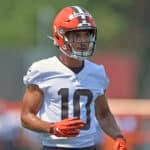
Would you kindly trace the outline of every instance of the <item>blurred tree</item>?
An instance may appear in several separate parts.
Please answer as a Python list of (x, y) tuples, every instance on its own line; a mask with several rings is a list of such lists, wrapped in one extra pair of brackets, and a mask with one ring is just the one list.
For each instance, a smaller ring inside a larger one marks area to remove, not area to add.
[(140, 6), (138, 10), (139, 10), (140, 19), (143, 33), (143, 37), (142, 46), (139, 52), (140, 65), (139, 74), (139, 84), (138, 93), (138, 97), (146, 98), (150, 98), (150, 40), (149, 42), (150, 36), (150, 1), (148, 0), (143, 0), (142, 3), (139, 0)]
[[(37, 30), (39, 29), (37, 25), (38, 24), (37, 19), (37, 15), (40, 8), (47, 8), (51, 9), (53, 8), (54, 13), (60, 9), (60, 8), (71, 5), (80, 5), (87, 8), (93, 15), (96, 21), (98, 27), (99, 33), (98, 43), (98, 47), (110, 47), (108, 46), (112, 44), (113, 39), (119, 35), (119, 34), (127, 29), (128, 25), (127, 12), (128, 8), (132, 5), (133, 0), (121, 0), (123, 1), (115, 0), (110, 1), (106, 0), (100, 0), (102, 1), (96, 0), (95, 1), (87, 0), (82, 1), (80, 0), (73, 1), (67, 0), (61, 2), (61, 3), (55, 0), (46, 0), (40, 1), (42, 0), (36, 0), (36, 4), (34, 0), (25, 0), (27, 1), (19, 0), (6, 0), (4, 1), (0, 1), (0, 14), (1, 18), (0, 23), (0, 42), (1, 46), (16, 47), (23, 47), (35, 45), (37, 41), (36, 42)], [(47, 20), (49, 19), (48, 17)]]
[[(81, 0), (72, 1), (68, 0), (63, 1), (51, 0), (52, 1), (46, 0), (36, 0), (36, 2), (32, 0), (0, 0), (0, 46), (1, 44), (0, 50), (2, 50), (2, 47), (9, 47), (14, 48), (10, 50), (15, 50), (15, 47), (21, 47), (20, 51), (25, 49), (27, 47), (35, 46), (38, 42), (44, 42), (40, 39), (42, 38), (47, 35), (38, 34), (40, 32), (44, 29), (44, 34), (46, 33), (49, 34), (50, 30), (50, 26), (49, 24), (55, 13), (63, 7), (71, 5), (80, 5), (88, 9), (94, 17), (98, 28), (98, 36), (97, 49), (105, 50), (107, 49), (113, 51), (111, 49), (135, 55), (139, 58), (140, 62), (139, 61), (138, 88), (137, 97), (150, 97), (149, 91), (150, 87), (150, 46), (149, 42), (150, 36), (150, 1), (148, 0), (97, 0), (92, 1), (88, 0), (81, 1)], [(47, 20), (45, 23), (47, 25), (42, 25), (40, 30), (40, 22)], [(39, 13), (43, 14), (40, 21), (39, 17)], [(43, 36), (39, 39), (39, 36)], [(49, 9), (51, 11), (46, 11)]]
[(129, 19), (128, 21), (129, 14), (128, 10), (133, 6), (133, 0), (114, 0), (110, 1), (108, 0), (104, 0), (98, 1), (100, 0), (94, 0), (94, 2), (91, 2), (91, 0), (88, 0), (87, 7), (92, 13), (96, 20), (96, 23), (98, 27), (98, 34), (99, 34), (98, 38), (97, 47), (101, 47), (107, 49), (105, 48), (109, 49), (113, 47), (114, 41), (117, 41), (120, 37), (121, 33), (125, 32), (128, 28)]
[(149, 18), (150, 10), (150, 1), (148, 0), (135, 0), (137, 1), (133, 3), (135, 4), (128, 10), (128, 21), (129, 19), (128, 25), (128, 29), (121, 35), (123, 36), (118, 36), (119, 38), (113, 43), (118, 43), (115, 45), (118, 45), (119, 49), (125, 49), (126, 52), (130, 54), (128, 55), (134, 55), (138, 58), (138, 62), (137, 89), (137, 97), (142, 98), (149, 98), (150, 96), (150, 91), (149, 93), (150, 85), (150, 45), (149, 41), (150, 37), (150, 16)]

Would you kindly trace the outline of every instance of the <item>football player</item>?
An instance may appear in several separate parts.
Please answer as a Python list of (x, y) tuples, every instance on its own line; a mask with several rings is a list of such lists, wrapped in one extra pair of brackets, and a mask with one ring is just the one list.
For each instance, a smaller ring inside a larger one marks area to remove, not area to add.
[(62, 9), (56, 16), (53, 22), (53, 36), (54, 44), (60, 49), (60, 56), (55, 56), (35, 62), (31, 65), (24, 77), (24, 82), (27, 87), (23, 97), (23, 103), (21, 115), (21, 120), (24, 127), (37, 132), (41, 132), (43, 136), (42, 142), (43, 150), (95, 150), (95, 142), (94, 137), (96, 132), (95, 123), (95, 104), (96, 106), (96, 111), (98, 122), (105, 133), (115, 140), (115, 150), (126, 150), (126, 142), (108, 106), (107, 99), (105, 95), (105, 92), (108, 86), (109, 82), (108, 78), (103, 65), (98, 65), (90, 61), (88, 58), (94, 54), (96, 43), (97, 29), (93, 18), (88, 11), (78, 6), (70, 6)]

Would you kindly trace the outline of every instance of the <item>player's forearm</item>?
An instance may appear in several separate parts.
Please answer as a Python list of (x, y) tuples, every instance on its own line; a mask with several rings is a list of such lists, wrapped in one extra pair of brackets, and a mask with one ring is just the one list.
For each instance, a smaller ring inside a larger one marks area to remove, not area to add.
[(49, 133), (50, 129), (50, 123), (45, 121), (40, 120), (38, 117), (33, 114), (29, 114), (31, 113), (25, 115), (21, 115), (21, 122), (23, 127), (37, 132), (42, 132)]
[(101, 127), (106, 134), (114, 139), (119, 136), (122, 135), (122, 134), (118, 126), (114, 117), (111, 113), (109, 113), (104, 117), (100, 118), (99, 122), (101, 126)]

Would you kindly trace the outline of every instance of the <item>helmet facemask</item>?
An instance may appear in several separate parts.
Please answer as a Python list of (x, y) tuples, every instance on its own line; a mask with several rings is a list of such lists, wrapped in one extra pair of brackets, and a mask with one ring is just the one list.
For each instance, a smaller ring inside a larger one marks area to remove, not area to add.
[[(91, 56), (92, 56), (95, 50), (96, 46), (96, 29), (86, 29), (84, 30), (77, 30), (69, 31), (65, 34), (63, 40), (64, 38), (64, 44), (60, 49), (63, 53), (69, 57), (77, 59), (82, 61), (82, 60), (86, 59)], [(76, 40), (76, 37), (73, 37), (72, 41), (71, 39), (70, 41), (69, 35), (71, 32), (72, 36), (77, 36), (75, 34), (79, 32), (84, 32), (88, 33), (88, 40), (84, 41), (80, 41)]]

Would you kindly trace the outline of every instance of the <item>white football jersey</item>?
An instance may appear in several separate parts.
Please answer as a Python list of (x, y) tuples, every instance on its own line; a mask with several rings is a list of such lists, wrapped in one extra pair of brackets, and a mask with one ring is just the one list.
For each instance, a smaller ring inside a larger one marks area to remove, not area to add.
[(106, 74), (103, 65), (99, 65), (95, 64), (88, 60), (85, 60), (84, 68), (77, 74), (67, 67), (55, 56), (50, 58), (41, 60), (32, 64), (27, 73), (24, 77), (24, 82), (26, 85), (31, 84), (37, 84), (44, 93), (44, 97), (43, 104), (39, 112), (38, 111), (38, 116), (43, 120), (51, 122), (57, 122), (65, 118), (76, 117), (74, 116), (81, 118), (85, 123), (85, 127), (81, 130), (79, 135), (77, 137), (71, 138), (56, 137), (56, 136), (49, 134), (43, 134), (43, 139), (42, 143), (46, 146), (71, 147), (86, 147), (91, 146), (95, 144), (94, 137), (96, 131), (95, 126), (95, 122), (94, 118), (95, 113), (94, 104), (97, 97), (104, 94), (104, 91), (107, 87), (109, 82)]

